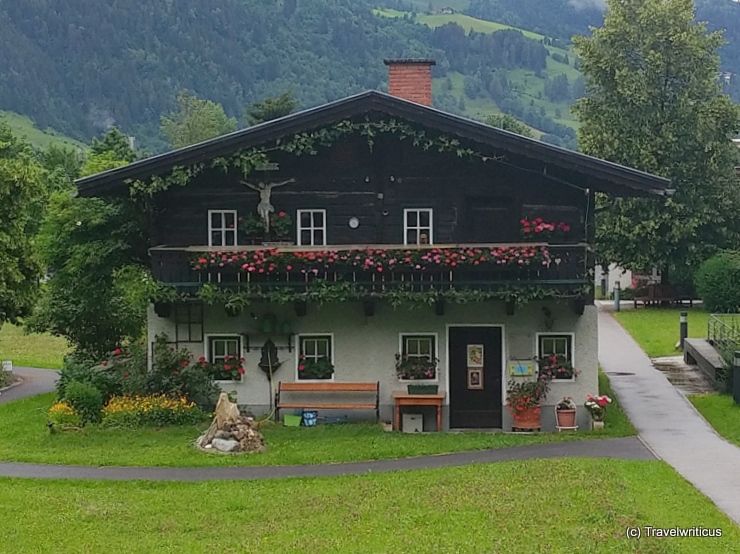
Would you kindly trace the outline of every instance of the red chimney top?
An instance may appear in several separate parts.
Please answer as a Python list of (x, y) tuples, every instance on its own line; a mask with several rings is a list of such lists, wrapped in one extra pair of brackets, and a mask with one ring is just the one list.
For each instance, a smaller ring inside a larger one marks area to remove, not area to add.
[(432, 106), (432, 90), (431, 67), (436, 64), (435, 60), (429, 59), (391, 59), (383, 61), (389, 68), (389, 90), (390, 94), (407, 100), (428, 106)]

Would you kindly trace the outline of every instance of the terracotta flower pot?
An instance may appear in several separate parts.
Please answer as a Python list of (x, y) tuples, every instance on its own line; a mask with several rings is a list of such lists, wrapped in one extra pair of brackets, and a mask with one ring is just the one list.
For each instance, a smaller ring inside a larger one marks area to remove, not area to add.
[(512, 416), (513, 420), (512, 424), (512, 428), (528, 430), (539, 429), (541, 426), (541, 408), (538, 406), (534, 406), (520, 411), (512, 410)]
[(558, 427), (576, 427), (576, 410), (574, 409), (572, 410), (556, 410), (556, 414), (557, 424)]

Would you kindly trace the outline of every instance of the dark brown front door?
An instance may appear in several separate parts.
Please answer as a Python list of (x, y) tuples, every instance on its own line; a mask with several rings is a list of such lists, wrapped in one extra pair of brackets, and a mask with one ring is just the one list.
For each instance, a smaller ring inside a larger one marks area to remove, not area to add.
[(502, 428), (502, 404), (501, 400), (502, 380), (502, 333), (500, 327), (449, 327), (449, 394), (450, 428)]

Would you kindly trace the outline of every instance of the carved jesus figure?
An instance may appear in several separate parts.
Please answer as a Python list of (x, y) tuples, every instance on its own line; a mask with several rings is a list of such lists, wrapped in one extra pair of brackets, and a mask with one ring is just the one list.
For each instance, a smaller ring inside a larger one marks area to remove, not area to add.
[(270, 223), (269, 218), (274, 209), (270, 202), (271, 192), (273, 188), (285, 185), (296, 181), (292, 178), (285, 181), (274, 183), (265, 183), (261, 181), (256, 185), (242, 180), (241, 183), (260, 193), (260, 201), (257, 207), (257, 211), (264, 223), (265, 229), (268, 233)]

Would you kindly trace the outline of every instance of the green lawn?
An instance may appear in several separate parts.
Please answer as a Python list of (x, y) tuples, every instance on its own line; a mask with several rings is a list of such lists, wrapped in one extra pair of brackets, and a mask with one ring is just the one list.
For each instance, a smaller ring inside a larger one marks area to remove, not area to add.
[(15, 366), (20, 366), (53, 369), (58, 369), (62, 367), (63, 357), (68, 353), (68, 347), (65, 339), (44, 334), (24, 334), (22, 328), (6, 323), (0, 329), (0, 360), (11, 360)]
[(632, 336), (650, 357), (681, 355), (681, 351), (674, 348), (679, 339), (679, 314), (683, 311), (688, 311), (688, 325), (689, 337), (696, 338), (706, 337), (708, 312), (697, 308), (692, 309), (684, 308), (639, 308), (622, 311), (613, 314), (618, 321)]
[(708, 394), (694, 395), (688, 397), (696, 408), (720, 435), (730, 442), (740, 446), (740, 406), (735, 404), (732, 396), (718, 393), (712, 393)]
[[(17, 554), (126, 552), (137, 553), (255, 552), (450, 553), (586, 553), (613, 552), (693, 554), (739, 552), (740, 530), (709, 501), (663, 462), (633, 462), (609, 460), (566, 460), (550, 459), (417, 471), (342, 477), (235, 482), (181, 483), (57, 481), (0, 479), (0, 513), (4, 513), (0, 534), (3, 551)], [(722, 538), (626, 538), (626, 528), (648, 526), (665, 528), (698, 527), (721, 530)]]
[[(473, 450), (560, 441), (606, 438), (633, 435), (634, 430), (616, 402), (609, 407), (604, 432), (546, 433), (527, 435), (482, 432), (409, 434), (384, 432), (377, 424), (350, 424), (292, 428), (275, 425), (263, 428), (269, 450), (264, 454), (245, 456), (222, 456), (195, 451), (190, 445), (202, 429), (191, 427), (180, 427), (165, 429), (114, 430), (91, 427), (81, 432), (67, 432), (50, 435), (45, 428), (46, 412), (54, 400), (54, 393), (32, 398), (0, 405), (0, 461), (13, 461), (105, 466), (225, 466), (311, 464), (399, 458), (468, 450)], [(601, 393), (613, 395), (606, 377), (602, 375)]]

